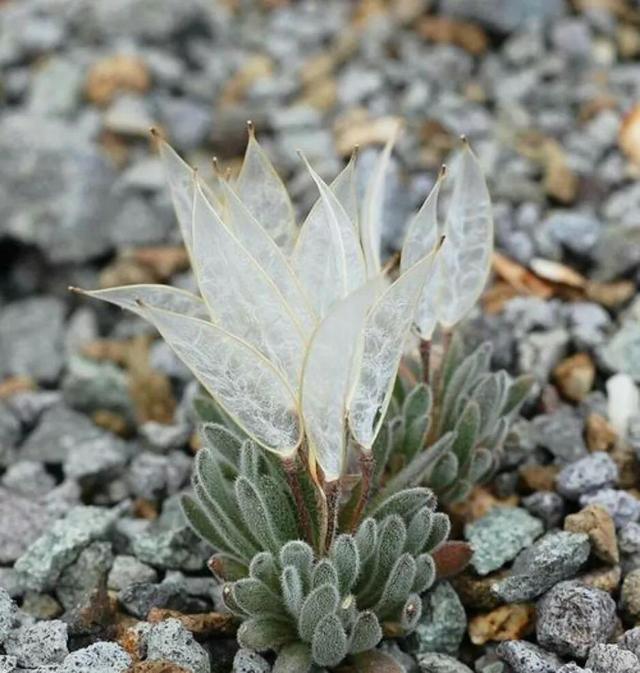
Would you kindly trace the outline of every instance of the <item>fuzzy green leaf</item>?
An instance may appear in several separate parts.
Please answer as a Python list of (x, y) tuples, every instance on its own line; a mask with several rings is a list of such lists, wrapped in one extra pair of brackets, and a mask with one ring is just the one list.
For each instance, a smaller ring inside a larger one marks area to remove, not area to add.
[(252, 482), (257, 481), (260, 470), (261, 454), (256, 443), (248, 439), (243, 442), (240, 450), (239, 459), (239, 473)]
[(430, 554), (421, 554), (415, 558), (416, 566), (416, 572), (412, 589), (412, 592), (419, 594), (424, 592), (431, 587), (436, 577), (436, 568), (435, 563)]
[(423, 447), (430, 425), (431, 417), (426, 414), (415, 419), (408, 425), (405, 424), (405, 432), (403, 446), (403, 452), (409, 460), (413, 459), (420, 451)]
[(249, 573), (249, 569), (246, 564), (239, 561), (233, 557), (223, 553), (218, 553), (213, 555), (208, 562), (208, 566), (216, 578), (221, 582), (232, 582), (246, 577)]
[(472, 491), (474, 484), (466, 479), (460, 479), (447, 490), (443, 497), (449, 503), (453, 504), (465, 500)]
[(296, 567), (306, 592), (310, 585), (314, 556), (313, 551), (307, 543), (299, 540), (291, 540), (284, 545), (280, 551), (280, 562), (283, 567), (288, 565)]
[(410, 593), (413, 586), (416, 574), (416, 563), (410, 554), (404, 553), (398, 559), (390, 572), (379, 600), (375, 608), (375, 612), (380, 618), (391, 617), (404, 605)]
[(225, 477), (222, 471), (220, 462), (216, 460), (214, 453), (209, 447), (204, 447), (198, 451), (195, 461), (195, 472), (199, 481), (211, 499), (217, 502), (227, 512), (236, 510), (235, 495), (232, 489), (232, 485)]
[(233, 583), (232, 587), (233, 597), (237, 605), (244, 611), (250, 615), (254, 616), (258, 616), (266, 614), (281, 614), (284, 608), (282, 601), (279, 595), (275, 593), (266, 585), (259, 580), (252, 578), (244, 578)]
[(240, 646), (262, 652), (275, 649), (296, 639), (295, 629), (293, 629), (291, 623), (287, 621), (270, 615), (252, 618), (244, 621), (238, 629), (237, 639)]
[(474, 483), (480, 482), (491, 470), (493, 466), (493, 455), (488, 449), (482, 448), (478, 448), (473, 453), (467, 476), (468, 480)]
[(409, 426), (417, 419), (430, 414), (432, 402), (432, 398), (431, 389), (422, 382), (414, 387), (404, 400), (402, 412), (406, 425)]
[(310, 671), (312, 664), (311, 650), (306, 644), (298, 642), (284, 646), (279, 652), (273, 667), (272, 673), (307, 673)]
[(273, 591), (277, 593), (280, 589), (280, 582), (278, 566), (273, 556), (270, 552), (260, 552), (251, 559), (249, 570), (249, 574), (253, 578), (261, 581)]
[(438, 548), (448, 537), (451, 529), (451, 525), (449, 517), (445, 513), (437, 512), (432, 515), (432, 527), (428, 539), (425, 541), (424, 550), (431, 552)]
[(331, 667), (339, 664), (345, 657), (347, 653), (347, 637), (341, 623), (339, 618), (334, 614), (330, 614), (323, 617), (317, 625), (314, 631), (312, 641), (312, 653), (313, 659), (318, 665)]
[(477, 402), (480, 413), (480, 428), (479, 433), (482, 437), (491, 430), (498, 417), (502, 403), (502, 391), (500, 381), (497, 375), (490, 374), (486, 376), (473, 391), (472, 397)]
[(405, 545), (404, 551), (408, 552), (415, 556), (421, 552), (426, 539), (427, 540), (431, 530), (433, 513), (431, 508), (427, 507), (423, 507), (415, 513), (411, 520), (407, 529), (407, 539)]
[(333, 585), (326, 584), (316, 588), (308, 595), (303, 604), (298, 621), (298, 631), (301, 639), (306, 642), (311, 642), (314, 636), (314, 631), (319, 623), (324, 617), (334, 613), (338, 607), (339, 597), (337, 588)]
[(290, 614), (297, 619), (301, 610), (304, 597), (304, 591), (303, 584), (297, 569), (293, 566), (286, 566), (283, 571), (281, 577), (281, 589), (283, 598), (286, 606)]
[(526, 400), (535, 382), (535, 378), (531, 375), (522, 375), (514, 380), (509, 387), (506, 400), (501, 411), (501, 415), (508, 415), (512, 417), (517, 413), (522, 405)]
[(382, 630), (379, 622), (375, 614), (369, 610), (359, 613), (350, 635), (349, 644), (349, 653), (353, 654), (370, 650), (374, 648), (379, 643), (382, 638)]
[(358, 551), (359, 558), (361, 564), (367, 561), (373, 554), (377, 544), (377, 526), (375, 521), (371, 517), (363, 520), (355, 534), (355, 540)]
[(281, 485), (271, 477), (262, 474), (255, 483), (268, 510), (272, 527), (273, 534), (282, 545), (291, 540), (295, 540), (298, 536), (298, 525), (293, 501), (288, 490), (283, 489)]
[(469, 401), (465, 407), (463, 412), (459, 417), (456, 423), (455, 428), (456, 437), (452, 447), (452, 451), (457, 457), (459, 466), (464, 469), (467, 465), (470, 459), (471, 453), (479, 438), (480, 420), (481, 422), (479, 405), (474, 401)]
[[(204, 445), (209, 447), (213, 451), (216, 458), (222, 458), (227, 465), (237, 470), (242, 440), (235, 434), (226, 427), (216, 423), (205, 423), (200, 428), (200, 434)], [(213, 399), (207, 395), (207, 399), (214, 403)]]
[(422, 507), (428, 507), (435, 510), (436, 499), (433, 493), (429, 489), (421, 487), (415, 487), (413, 488), (404, 490), (394, 494), (377, 507), (373, 514), (374, 518), (379, 521), (392, 514), (398, 514), (407, 524), (415, 512)]
[(256, 487), (245, 477), (240, 476), (236, 481), (235, 488), (237, 501), (245, 523), (255, 534), (263, 548), (277, 554), (281, 545), (276, 534), (274, 534), (273, 525), (270, 512)]
[(465, 355), (464, 342), (459, 332), (454, 331), (444, 361), (442, 371), (442, 387), (445, 391), (451, 381), (453, 375), (464, 359)]
[(401, 615), (400, 623), (405, 632), (409, 633), (415, 628), (422, 614), (422, 602), (420, 598), (417, 594), (411, 594), (408, 598), (402, 610)]
[(357, 546), (353, 536), (346, 534), (342, 534), (336, 538), (331, 549), (330, 555), (335, 565), (337, 571), (339, 582), (339, 586), (341, 595), (347, 594), (351, 589), (357, 580), (359, 572), (359, 559)]
[(217, 550), (225, 551), (233, 555), (233, 551), (229, 546), (223, 536), (201, 506), (195, 499), (188, 495), (182, 495), (181, 500), (182, 510), (189, 525), (198, 536)]
[(329, 584), (338, 588), (339, 584), (338, 575), (335, 567), (332, 562), (327, 559), (321, 559), (313, 569), (311, 584), (312, 588), (315, 589), (324, 585)]
[(454, 483), (458, 475), (458, 468), (459, 468), (457, 456), (450, 451), (441, 456), (430, 472), (427, 480), (430, 486), (439, 492), (445, 489), (449, 486)]

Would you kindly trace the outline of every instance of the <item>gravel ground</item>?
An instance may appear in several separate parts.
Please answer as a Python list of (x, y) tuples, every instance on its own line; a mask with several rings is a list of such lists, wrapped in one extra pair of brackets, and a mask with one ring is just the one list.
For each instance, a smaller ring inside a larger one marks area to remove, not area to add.
[(410, 673), (628, 673), (640, 671), (640, 360), (640, 3), (633, 0), (438, 0), (288, 2), (275, 0), (0, 0), (0, 576), (0, 672), (230, 672), (267, 673), (269, 661), (238, 648), (221, 609), (219, 589), (203, 566), (209, 552), (186, 528), (175, 496), (187, 487), (194, 453), (193, 382), (187, 371), (138, 319), (68, 294), (67, 286), (97, 287), (132, 282), (168, 282), (188, 289), (193, 283), (148, 131), (156, 125), (192, 163), (207, 169), (212, 154), (224, 168), (237, 169), (246, 138), (245, 121), (250, 118), (305, 214), (316, 194), (295, 150), (301, 148), (324, 177), (335, 175), (357, 143), (361, 172), (365, 177), (397, 117), (406, 121), (388, 179), (384, 243), (387, 254), (398, 248), (409, 214), (419, 205), (460, 134), (467, 134), (486, 170), (494, 204), (497, 251), (493, 277), (479, 308), (463, 328), (469, 342), (493, 341), (495, 366), (536, 375), (536, 396), (514, 427), (500, 474), (452, 513), (456, 532), (476, 546), (471, 567), (427, 596), (419, 629), (399, 645), (384, 645)]

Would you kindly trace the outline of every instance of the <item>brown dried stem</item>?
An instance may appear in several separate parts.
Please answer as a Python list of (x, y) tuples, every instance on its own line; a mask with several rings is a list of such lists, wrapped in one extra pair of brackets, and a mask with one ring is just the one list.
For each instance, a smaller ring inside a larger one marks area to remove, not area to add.
[(303, 495), (299, 477), (299, 462), (295, 457), (283, 460), (283, 466), (287, 480), (295, 501), (299, 526), (302, 530), (305, 538), (308, 543), (313, 546), (313, 534), (309, 515)]
[(354, 532), (360, 522), (363, 513), (368, 503), (371, 492), (372, 483), (375, 464), (375, 460), (371, 452), (359, 448), (358, 460), (361, 472), (360, 495), (356, 506), (354, 510), (351, 522), (351, 531)]

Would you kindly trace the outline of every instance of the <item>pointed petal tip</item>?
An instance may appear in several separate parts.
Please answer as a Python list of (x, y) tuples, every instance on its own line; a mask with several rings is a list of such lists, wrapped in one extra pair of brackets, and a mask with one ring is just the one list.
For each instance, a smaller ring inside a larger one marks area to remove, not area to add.
[(246, 122), (247, 130), (250, 137), (255, 137), (255, 127), (252, 120), (248, 119)]
[(81, 288), (75, 286), (69, 285), (68, 287), (67, 285), (67, 290), (73, 293), (83, 295), (85, 295), (89, 293), (85, 290)]
[(448, 169), (446, 164), (444, 162), (440, 167), (438, 175), (438, 180), (442, 180), (445, 179), (448, 173)]

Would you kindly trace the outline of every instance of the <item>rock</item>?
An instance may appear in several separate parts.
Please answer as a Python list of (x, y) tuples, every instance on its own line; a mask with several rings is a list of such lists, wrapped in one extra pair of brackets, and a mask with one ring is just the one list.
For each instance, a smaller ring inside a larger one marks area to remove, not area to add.
[[(0, 220), (3, 224), (4, 233), (24, 243), (38, 246), (47, 259), (54, 263), (82, 262), (104, 254), (109, 248), (108, 229), (103, 223), (110, 221), (116, 203), (110, 190), (115, 174), (113, 168), (75, 123), (21, 113), (4, 116), (0, 123)], [(42, 315), (42, 328), (28, 334), (23, 331), (16, 348), (24, 349), (26, 344), (36, 339), (41, 351), (30, 356), (39, 360), (47, 375), (60, 364), (60, 356), (48, 361), (45, 354), (52, 351), (53, 346), (48, 344), (52, 336), (50, 315)]]
[(126, 464), (129, 452), (127, 444), (109, 432), (101, 432), (97, 437), (81, 446), (75, 446), (69, 450), (67, 457), (64, 464), (65, 477), (83, 482), (108, 481), (118, 474)]
[(636, 655), (629, 651), (620, 648), (615, 645), (605, 644), (596, 644), (590, 651), (585, 666), (593, 670), (593, 673), (635, 673), (640, 670), (640, 660)]
[(17, 608), (8, 593), (0, 586), (0, 643), (2, 643), (10, 632), (13, 627), (16, 616)]
[(528, 642), (520, 640), (502, 642), (497, 649), (497, 655), (513, 669), (514, 673), (555, 673), (562, 664), (562, 661), (553, 653), (547, 652), (540, 647)]
[(27, 592), (24, 597), (21, 608), (23, 612), (33, 617), (37, 620), (53, 619), (58, 617), (62, 614), (63, 610), (60, 605), (51, 595), (33, 592)]
[(595, 379), (595, 365), (589, 356), (585, 353), (579, 353), (563, 360), (554, 368), (553, 375), (558, 387), (565, 398), (570, 400), (579, 402), (585, 398), (591, 390)]
[(630, 431), (632, 422), (640, 413), (640, 394), (637, 387), (629, 375), (625, 373), (616, 375), (607, 380), (606, 384), (608, 400), (607, 406), (609, 419), (613, 429), (617, 432), (620, 437), (626, 437)]
[(209, 656), (202, 646), (195, 641), (192, 634), (186, 630), (177, 619), (169, 619), (153, 626), (149, 633), (147, 641), (147, 661), (167, 660), (175, 663), (193, 673), (209, 673), (210, 669)]
[(640, 627), (635, 627), (625, 632), (618, 641), (618, 646), (622, 649), (627, 650), (635, 654), (640, 659)]
[(557, 673), (593, 673), (592, 669), (586, 669), (581, 667), (574, 663), (570, 663), (564, 665), (557, 669)]
[(42, 464), (38, 462), (26, 460), (22, 460), (15, 463), (10, 466), (2, 477), (2, 485), (9, 490), (24, 496), (33, 496), (37, 497), (46, 493), (53, 489), (55, 485), (55, 479), (47, 472)]
[[(34, 296), (27, 299), (16, 301), (3, 306), (0, 318), (0, 374), (7, 376), (27, 376), (44, 383), (54, 382), (58, 377), (63, 365), (64, 304), (56, 298)], [(0, 175), (3, 169), (0, 161)], [(3, 144), (0, 138), (0, 149)]]
[(602, 354), (607, 365), (614, 371), (624, 373), (630, 375), (635, 382), (640, 382), (640, 327), (635, 322), (629, 321), (615, 334), (602, 350)]
[(577, 500), (581, 495), (614, 486), (618, 481), (618, 467), (608, 454), (600, 451), (586, 456), (564, 467), (557, 476), (556, 484), (558, 492), (568, 499)]
[(38, 70), (32, 80), (29, 101), (29, 109), (34, 113), (50, 116), (59, 115), (68, 115), (74, 111), (79, 103), (83, 72), (82, 65), (70, 59), (55, 56), (48, 59)]
[(105, 431), (97, 427), (85, 416), (73, 411), (60, 403), (46, 410), (41, 416), (39, 424), (27, 438), (21, 448), (21, 457), (45, 463), (61, 463), (66, 460), (70, 451), (75, 448), (82, 449), (95, 440), (103, 437)]
[(104, 538), (119, 515), (119, 511), (90, 506), (79, 506), (72, 509), (64, 518), (53, 523), (26, 551), (15, 563), (15, 567), (21, 574), (27, 587), (41, 592), (54, 588), (63, 570), (76, 559), (82, 550), (95, 540)]
[(16, 657), (19, 665), (26, 668), (32, 668), (54, 664), (61, 663), (68, 654), (67, 641), (67, 625), (60, 620), (51, 620), (24, 625), (9, 634), (4, 643), (6, 653)]
[(577, 211), (562, 210), (553, 213), (541, 223), (541, 227), (546, 230), (552, 239), (577, 255), (588, 256), (595, 245), (600, 232), (601, 225), (597, 218), (590, 214)]
[(609, 488), (600, 490), (593, 493), (581, 495), (579, 502), (582, 507), (593, 503), (601, 505), (607, 510), (612, 517), (618, 529), (632, 521), (636, 521), (640, 516), (640, 501), (632, 495), (624, 491)]
[(591, 302), (576, 302), (567, 306), (566, 310), (571, 336), (578, 349), (591, 349), (599, 346), (604, 343), (606, 331), (611, 324), (611, 319), (605, 309), (598, 304)]
[(569, 341), (569, 332), (563, 328), (557, 328), (542, 332), (532, 332), (526, 335), (516, 343), (518, 358), (518, 367), (521, 372), (534, 372), (539, 382), (546, 382), (552, 370), (565, 355)]
[(127, 374), (111, 362), (98, 362), (75, 354), (67, 361), (67, 371), (62, 383), (62, 387), (65, 401), (71, 407), (79, 411), (89, 414), (99, 410), (106, 410), (122, 415), (127, 418), (131, 416), (132, 401), (129, 394)]
[(472, 673), (471, 669), (453, 657), (444, 654), (436, 653), (427, 653), (420, 656), (418, 663), (421, 673)]
[(0, 465), (4, 466), (12, 463), (15, 459), (14, 455), (16, 446), (22, 435), (22, 430), (20, 421), (16, 414), (5, 404), (0, 404)]
[(532, 424), (536, 441), (539, 445), (551, 452), (558, 462), (564, 464), (574, 462), (587, 454), (586, 448), (583, 437), (583, 421), (579, 418), (569, 409), (563, 408), (554, 413), (541, 415), (533, 419)]
[[(18, 573), (11, 567), (0, 567), (0, 588), (4, 588), (11, 598), (16, 598), (22, 596), (24, 593), (24, 589)], [(0, 629), (0, 643), (2, 639), (1, 632), (1, 626)]]
[(4, 655), (0, 655), (0, 673), (12, 673), (16, 670), (17, 666), (17, 658), (12, 656)]
[(540, 645), (562, 655), (580, 658), (585, 658), (594, 645), (607, 642), (615, 629), (616, 621), (616, 606), (612, 598), (605, 592), (582, 585), (574, 581), (566, 581), (558, 584), (542, 597), (538, 604), (537, 638)]
[(622, 576), (621, 568), (618, 564), (614, 566), (607, 566), (594, 569), (580, 575), (578, 578), (584, 584), (601, 590), (606, 592), (612, 594), (618, 590)]
[(167, 425), (153, 421), (148, 421), (141, 425), (139, 429), (140, 433), (153, 449), (164, 453), (172, 449), (176, 449), (184, 447), (187, 443), (192, 433), (192, 428), (190, 424), (186, 423), (178, 423), (171, 425)]
[(635, 569), (626, 575), (622, 584), (621, 599), (621, 604), (623, 609), (633, 620), (637, 620), (640, 616), (640, 569)]
[(98, 633), (107, 626), (113, 616), (111, 606), (107, 594), (107, 575), (113, 562), (113, 556), (110, 542), (101, 542), (97, 541), (92, 543), (82, 551), (75, 562), (64, 569), (57, 583), (56, 593), (61, 603), (67, 611), (64, 618), (72, 635)]
[(127, 472), (127, 479), (132, 493), (137, 496), (154, 501), (170, 495), (175, 495), (188, 479), (191, 471), (191, 459), (182, 451), (173, 451), (165, 456), (150, 452), (143, 452), (137, 455), (132, 462)]
[(155, 569), (132, 556), (120, 555), (115, 557), (113, 564), (109, 573), (107, 582), (108, 588), (115, 591), (119, 591), (126, 588), (130, 585), (138, 583), (153, 583), (157, 581), (158, 575)]
[(85, 86), (85, 92), (89, 101), (101, 106), (111, 103), (117, 94), (125, 91), (143, 93), (150, 87), (150, 77), (146, 64), (140, 57), (129, 54), (114, 54), (97, 60), (88, 70)]
[(535, 607), (530, 604), (510, 604), (500, 606), (488, 613), (477, 614), (469, 621), (469, 636), (473, 645), (483, 645), (490, 641), (496, 641), (517, 640), (523, 637), (530, 631), (535, 619)]
[(146, 103), (144, 99), (138, 96), (130, 94), (126, 94), (118, 97), (110, 104), (104, 115), (103, 121), (105, 130), (115, 133), (130, 136), (147, 137), (150, 128), (154, 126), (154, 120), (150, 114)]
[(616, 564), (619, 560), (619, 554), (616, 535), (615, 525), (607, 509), (595, 504), (586, 507), (579, 512), (566, 517), (564, 524), (564, 529), (570, 532), (587, 534), (594, 552), (600, 559), (610, 564)]
[(422, 615), (415, 629), (416, 638), (418, 642), (416, 656), (426, 652), (439, 652), (456, 656), (465, 633), (467, 622), (465, 611), (456, 592), (448, 582), (442, 580), (424, 596)]
[(621, 558), (621, 563), (625, 573), (636, 568), (640, 568), (640, 524), (633, 522), (629, 522), (618, 530), (618, 545)]
[(0, 491), (0, 520), (2, 524), (0, 528), (0, 563), (4, 564), (13, 562), (21, 556), (39, 537), (51, 524), (53, 517), (45, 505), (36, 501), (31, 497), (24, 497), (3, 488)]
[(181, 511), (179, 501), (175, 495), (164, 501), (162, 513), (158, 519), (154, 521), (142, 532), (132, 537), (131, 544), (133, 554), (140, 560), (159, 568), (197, 571), (202, 569), (206, 560), (210, 555), (210, 551), (195, 535), (188, 526)]
[(205, 141), (212, 130), (213, 123), (211, 106), (182, 97), (162, 97), (158, 102), (160, 120), (165, 126), (167, 130), (167, 137), (174, 146), (184, 151), (196, 149)]
[(496, 582), (492, 587), (492, 592), (506, 602), (520, 602), (530, 600), (540, 595), (562, 580), (574, 577), (579, 568), (587, 561), (590, 550), (587, 534), (582, 533), (550, 532), (531, 546), (521, 552), (515, 560), (509, 576)]
[(115, 643), (109, 642), (97, 642), (89, 646), (73, 652), (66, 657), (58, 673), (84, 673), (89, 670), (93, 673), (127, 673), (130, 669), (132, 662), (131, 656), (121, 647)]
[(131, 583), (119, 592), (118, 598), (123, 607), (131, 614), (141, 619), (145, 619), (152, 608), (163, 608), (187, 612), (199, 612), (207, 609), (207, 604), (199, 599), (189, 597), (185, 590), (180, 584), (169, 581), (155, 584), (148, 582)]
[(539, 491), (526, 497), (522, 500), (522, 504), (530, 514), (543, 521), (547, 530), (558, 526), (564, 517), (564, 502), (561, 496), (554, 492), (550, 491)]
[(588, 449), (592, 452), (599, 451), (610, 451), (614, 449), (618, 436), (613, 428), (602, 415), (595, 413), (591, 413), (587, 416), (586, 423), (586, 440)]
[(256, 652), (241, 647), (236, 654), (233, 661), (233, 673), (271, 673), (271, 666), (268, 661), (261, 656)]
[(531, 516), (526, 510), (510, 507), (496, 507), (478, 521), (465, 526), (465, 538), (472, 544), (474, 551), (471, 563), (480, 575), (485, 575), (501, 567), (516, 556), (518, 552), (529, 545), (539, 536), (543, 533), (543, 525), (539, 520)]

